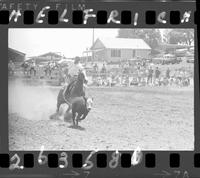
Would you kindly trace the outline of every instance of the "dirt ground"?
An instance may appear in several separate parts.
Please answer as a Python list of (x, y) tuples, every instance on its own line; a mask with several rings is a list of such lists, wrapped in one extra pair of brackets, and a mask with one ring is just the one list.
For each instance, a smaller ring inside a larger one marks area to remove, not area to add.
[(129, 88), (125, 87), (117, 88), (87, 88), (88, 94), (94, 98), (94, 106), (87, 118), (79, 123), (80, 127), (76, 128), (72, 127), (72, 123), (59, 120), (50, 120), (49, 116), (55, 112), (56, 108), (56, 97), (60, 87), (36, 86), (27, 86), (22, 83), (16, 82), (9, 82), (9, 146), (10, 150), (39, 150), (43, 144), (45, 150), (91, 150), (95, 149), (106, 150), (133, 150), (138, 146), (143, 150), (194, 150), (194, 97), (193, 88), (179, 88), (155, 87), (133, 87)]

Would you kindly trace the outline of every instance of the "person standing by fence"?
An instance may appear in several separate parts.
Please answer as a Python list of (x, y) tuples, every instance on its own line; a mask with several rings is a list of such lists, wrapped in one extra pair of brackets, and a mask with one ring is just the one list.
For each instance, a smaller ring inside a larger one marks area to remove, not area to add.
[(101, 70), (102, 78), (105, 79), (106, 77), (106, 73), (107, 71), (104, 63)]
[(158, 67), (156, 67), (155, 72), (155, 76), (154, 85), (159, 85), (159, 80), (161, 72), (160, 71)]
[(98, 73), (98, 66), (95, 62), (95, 65), (93, 67), (95, 73)]
[(36, 64), (34, 60), (32, 60), (30, 67), (30, 74), (31, 76), (33, 71), (34, 75), (35, 77), (36, 75)]
[(151, 66), (150, 67), (148, 71), (147, 84), (153, 85), (152, 84), (153, 74), (153, 70)]
[(166, 71), (166, 78), (169, 79), (170, 77), (170, 71), (169, 66)]
[(21, 65), (22, 69), (23, 67), (23, 72), (24, 76), (28, 76), (29, 67), (29, 63), (26, 61), (24, 61)]
[(14, 75), (15, 65), (13, 61), (11, 60), (10, 59), (8, 66), (9, 75), (13, 75), (12, 76)]

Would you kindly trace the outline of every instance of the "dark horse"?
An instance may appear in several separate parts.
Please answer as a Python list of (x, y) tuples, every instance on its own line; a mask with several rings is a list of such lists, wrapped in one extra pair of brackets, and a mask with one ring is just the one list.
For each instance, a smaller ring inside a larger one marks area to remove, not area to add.
[(57, 99), (57, 111), (58, 113), (61, 104), (66, 103), (70, 106), (69, 107), (67, 111), (69, 111), (71, 108), (71, 103), (72, 99), (76, 97), (85, 96), (85, 92), (83, 86), (84, 83), (87, 83), (87, 81), (86, 81), (84, 73), (80, 72), (79, 73), (77, 79), (68, 84), (67, 88), (62, 88), (59, 92)]

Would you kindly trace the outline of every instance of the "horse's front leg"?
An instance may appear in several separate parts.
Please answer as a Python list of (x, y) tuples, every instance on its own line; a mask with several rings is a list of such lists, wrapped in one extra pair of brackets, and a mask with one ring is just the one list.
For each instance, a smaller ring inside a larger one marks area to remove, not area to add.
[(76, 119), (76, 126), (78, 126), (78, 121), (80, 121), (80, 116), (79, 113)]
[(72, 118), (74, 127), (75, 126), (76, 114), (75, 112), (72, 112)]

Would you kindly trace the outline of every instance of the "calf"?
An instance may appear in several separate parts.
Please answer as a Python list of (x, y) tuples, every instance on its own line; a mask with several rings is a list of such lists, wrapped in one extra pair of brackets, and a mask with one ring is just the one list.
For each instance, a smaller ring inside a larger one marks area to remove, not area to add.
[(93, 103), (93, 98), (79, 97), (77, 97), (73, 99), (72, 104), (72, 117), (73, 123), (74, 125), (78, 125), (78, 121), (85, 119), (92, 107)]

